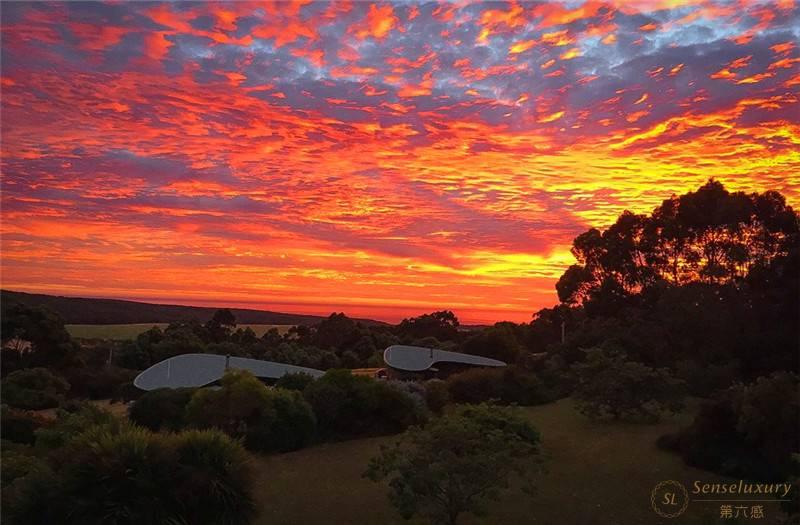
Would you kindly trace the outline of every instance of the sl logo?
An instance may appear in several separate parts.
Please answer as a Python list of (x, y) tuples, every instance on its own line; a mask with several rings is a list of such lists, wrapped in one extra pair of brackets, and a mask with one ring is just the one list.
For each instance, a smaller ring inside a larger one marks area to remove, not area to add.
[(651, 493), (651, 505), (654, 511), (660, 516), (666, 518), (674, 518), (680, 516), (687, 508), (689, 501), (688, 493), (685, 487), (679, 482), (671, 480), (661, 482), (655, 486)]

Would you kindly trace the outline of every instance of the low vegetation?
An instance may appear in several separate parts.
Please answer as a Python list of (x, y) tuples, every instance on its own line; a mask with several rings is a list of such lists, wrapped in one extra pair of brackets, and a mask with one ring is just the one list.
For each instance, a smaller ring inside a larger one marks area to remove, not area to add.
[(54, 374), (46, 368), (29, 368), (16, 371), (8, 375), (2, 382), (2, 397), (4, 402), (17, 408), (35, 410), (57, 407), (63, 400), (70, 387), (66, 380)]
[(787, 477), (798, 472), (798, 464), (791, 459), (798, 449), (798, 423), (800, 419), (800, 382), (797, 375), (783, 372), (777, 372), (767, 377), (762, 377), (750, 384), (738, 384), (717, 394), (715, 398), (704, 403), (692, 423), (678, 433), (664, 436), (658, 441), (660, 446), (680, 453), (688, 464), (730, 476), (773, 481), (785, 481)]
[(501, 368), (475, 369), (469, 370), (450, 376), (446, 382), (450, 400), (461, 403), (480, 403), (484, 401), (493, 401), (504, 404), (534, 405), (554, 400), (550, 393), (534, 373), (514, 366)]
[(573, 396), (579, 402), (578, 409), (587, 416), (593, 419), (620, 419), (653, 423), (658, 421), (666, 413), (674, 413), (683, 409), (684, 383), (672, 377), (668, 370), (663, 368), (655, 369), (638, 362), (627, 359), (623, 353), (596, 348), (585, 351), (587, 355), (585, 361), (576, 364), (573, 368), (577, 381)]
[(192, 388), (181, 388), (177, 389), (163, 388), (146, 392), (130, 405), (128, 412), (129, 417), (134, 423), (154, 431), (165, 430), (178, 430), (187, 426), (186, 413), (186, 408), (196, 390)]
[(58, 448), (50, 450), (49, 461), (35, 461), (24, 469), (24, 475), (8, 482), (3, 491), (4, 521), (21, 524), (40, 523), (90, 524), (125, 523), (149, 523), (244, 524), (250, 522), (255, 513), (252, 497), (252, 479), (244, 449), (236, 442), (218, 431), (190, 431), (173, 434), (156, 434), (139, 427), (120, 425), (117, 429), (112, 426), (95, 426), (84, 429)]
[(531, 424), (508, 409), (483, 405), (462, 408), (435, 420), (423, 428), (413, 427), (391, 447), (382, 447), (380, 454), (371, 460), (365, 475), (375, 481), (389, 479), (390, 499), (405, 520), (419, 514), (434, 524), (455, 525), (462, 514), (485, 515), (487, 502), (498, 498), (501, 491), (509, 486), (510, 478), (516, 476), (530, 483), (539, 466), (539, 434)]
[(313, 408), (319, 424), (320, 434), (327, 439), (339, 439), (359, 436), (380, 435), (401, 432), (411, 425), (423, 422), (428, 417), (422, 406), (408, 393), (393, 385), (362, 376), (355, 376), (346, 370), (330, 370), (321, 378), (311, 383), (304, 391), (304, 395)]
[(234, 370), (226, 372), (219, 389), (198, 389), (192, 396), (185, 410), (185, 419), (189, 425), (200, 428), (218, 428), (235, 438), (241, 439), (249, 450), (267, 452), (284, 452), (301, 448), (313, 442), (316, 437), (316, 418), (310, 406), (298, 392), (281, 389), (270, 389), (248, 372)]

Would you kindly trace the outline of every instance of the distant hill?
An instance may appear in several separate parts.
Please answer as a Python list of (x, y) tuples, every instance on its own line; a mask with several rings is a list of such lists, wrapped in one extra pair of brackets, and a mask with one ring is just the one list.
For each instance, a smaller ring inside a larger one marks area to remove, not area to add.
[[(168, 323), (193, 319), (203, 322), (209, 321), (218, 308), (175, 305), (155, 304), (123, 300), (69, 297), (27, 293), (5, 290), (0, 290), (0, 305), (3, 311), (12, 305), (21, 303), (30, 306), (43, 306), (59, 313), (67, 324), (121, 324), (144, 323)], [(309, 325), (321, 321), (324, 317), (311, 315), (293, 314), (258, 310), (229, 308), (240, 324), (264, 324)], [(356, 319), (367, 324), (385, 324), (378, 321), (363, 319)]]

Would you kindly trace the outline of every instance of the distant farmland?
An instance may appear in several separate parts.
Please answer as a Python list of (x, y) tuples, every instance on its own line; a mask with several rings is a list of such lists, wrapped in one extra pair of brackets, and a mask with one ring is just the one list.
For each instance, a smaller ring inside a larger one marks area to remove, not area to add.
[[(167, 327), (168, 323), (137, 323), (133, 324), (70, 324), (65, 327), (72, 337), (87, 339), (128, 340), (133, 339), (142, 333), (155, 326), (163, 329)], [(267, 331), (272, 328), (277, 328), (281, 334), (286, 333), (293, 325), (259, 324), (240, 324), (236, 328), (250, 328), (255, 332), (256, 336), (260, 337)]]

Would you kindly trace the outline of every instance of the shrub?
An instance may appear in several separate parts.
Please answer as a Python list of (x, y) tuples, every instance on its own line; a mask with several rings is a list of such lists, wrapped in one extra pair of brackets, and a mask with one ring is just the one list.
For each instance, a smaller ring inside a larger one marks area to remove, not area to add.
[(686, 382), (688, 391), (690, 395), (702, 397), (709, 397), (719, 390), (723, 390), (731, 386), (738, 378), (742, 376), (740, 363), (736, 360), (722, 364), (708, 364), (690, 360), (684, 360), (677, 363), (677, 376)]
[(768, 377), (761, 377), (749, 385), (738, 384), (720, 393), (712, 400), (703, 404), (692, 423), (677, 434), (663, 437), (658, 444), (664, 448), (677, 450), (688, 464), (734, 477), (748, 477), (767, 480), (781, 480), (798, 470), (796, 463), (791, 462), (792, 454), (796, 452), (800, 433), (797, 424), (800, 419), (800, 401), (798, 397), (798, 375), (783, 372), (777, 372)]
[(129, 417), (135, 423), (155, 431), (163, 429), (177, 430), (185, 427), (185, 410), (196, 389), (190, 388), (180, 388), (176, 389), (163, 388), (146, 392), (129, 407)]
[(30, 368), (16, 371), (8, 375), (2, 382), (2, 392), (3, 402), (11, 406), (24, 409), (37, 410), (56, 407), (63, 399), (70, 386), (63, 378), (55, 375), (46, 368)]
[(71, 386), (69, 394), (73, 397), (96, 399), (108, 399), (113, 397), (121, 384), (132, 381), (136, 375), (135, 371), (113, 366), (104, 366), (93, 368), (83, 366), (65, 369), (62, 373)]
[(251, 495), (252, 487), (252, 473), (245, 453), (240, 444), (220, 432), (207, 430), (183, 432), (175, 436), (180, 483), (174, 496), (180, 504), (181, 513), (186, 523), (211, 524), (227, 524), (248, 523), (253, 515), (255, 508)]
[(46, 420), (32, 413), (12, 408), (4, 404), (0, 408), (0, 428), (2, 428), (2, 439), (16, 443), (29, 444), (33, 444), (35, 440), (35, 431), (46, 424)]
[(111, 398), (111, 402), (130, 402), (138, 399), (146, 393), (134, 385), (132, 381), (119, 384), (115, 390)]
[(188, 423), (201, 428), (218, 428), (235, 437), (243, 439), (249, 449), (261, 451), (286, 451), (298, 449), (312, 442), (316, 434), (316, 421), (311, 408), (300, 393), (281, 389), (270, 389), (248, 372), (239, 370), (231, 370), (223, 376), (221, 389), (202, 389), (195, 392), (186, 408), (186, 418)]
[(463, 403), (478, 403), (491, 400), (504, 404), (516, 403), (522, 405), (530, 405), (539, 404), (550, 400), (543, 386), (534, 374), (517, 367), (505, 367), (501, 368), (475, 368), (450, 376), (446, 381), (450, 397), (453, 401)]
[(230, 435), (243, 436), (246, 431), (247, 423), (252, 423), (264, 413), (269, 403), (269, 393), (265, 385), (248, 372), (240, 370), (228, 370), (221, 381), (221, 389), (200, 389), (195, 392), (186, 408), (186, 418), (188, 423), (200, 427), (213, 427), (221, 429)]
[[(3, 522), (16, 525), (59, 523), (68, 523), (64, 513), (68, 510), (67, 503), (61, 493), (62, 489), (60, 478), (46, 465), (40, 465), (39, 468), (31, 469), (22, 475), (9, 480), (8, 484), (3, 487), (2, 494)], [(5, 456), (3, 460), (5, 470)]]
[(417, 410), (421, 413), (427, 413), (427, 404), (425, 398), (425, 386), (421, 383), (417, 381), (389, 380), (383, 380), (382, 383), (405, 394), (411, 398), (417, 406)]
[(316, 418), (311, 407), (299, 392), (277, 388), (269, 392), (269, 406), (262, 416), (249, 427), (245, 439), (245, 445), (252, 450), (285, 452), (300, 449), (312, 443), (316, 436)]
[(441, 414), (445, 406), (449, 403), (450, 399), (447, 383), (441, 380), (435, 379), (425, 382), (425, 399), (427, 407), (434, 413)]
[(390, 500), (405, 519), (421, 514), (434, 523), (455, 524), (460, 514), (471, 513), (480, 516), (485, 514), (487, 501), (498, 499), (500, 491), (509, 487), (513, 478), (521, 479), (523, 488), (532, 489), (532, 474), (538, 470), (540, 436), (533, 426), (508, 408), (480, 405), (461, 408), (454, 413), (435, 419), (423, 428), (414, 427), (403, 435), (394, 447), (382, 447), (379, 455), (371, 460), (365, 475), (375, 481), (389, 478)]
[(213, 431), (172, 434), (156, 434), (139, 427), (125, 426), (116, 431), (101, 427), (88, 428), (79, 439), (71, 441), (63, 453), (64, 461), (57, 470), (44, 471), (36, 470), (16, 480), (4, 493), (4, 516), (12, 523), (63, 523), (70, 524), (143, 523), (190, 523), (204, 525), (249, 523), (254, 510), (251, 494), (251, 483), (246, 455), (240, 445), (224, 435)]
[(84, 402), (68, 409), (59, 409), (56, 413), (56, 420), (36, 431), (36, 447), (41, 449), (52, 450), (61, 448), (79, 438), (90, 429), (102, 428), (116, 431), (120, 426), (121, 422), (111, 413), (88, 402)]
[(574, 396), (578, 402), (578, 409), (587, 416), (593, 419), (620, 419), (657, 422), (666, 411), (676, 412), (683, 408), (684, 383), (672, 377), (666, 369), (653, 369), (641, 363), (627, 360), (624, 355), (618, 352), (598, 349), (586, 350), (586, 361), (572, 366), (577, 378)]
[(285, 389), (287, 390), (304, 391), (308, 385), (312, 383), (316, 379), (312, 376), (305, 373), (291, 373), (281, 376), (275, 384), (275, 387)]
[(305, 397), (313, 408), (318, 420), (321, 434), (325, 437), (336, 438), (364, 435), (379, 435), (399, 432), (411, 425), (423, 421), (425, 417), (414, 399), (410, 395), (387, 384), (364, 376), (353, 376), (349, 370), (329, 370), (324, 376), (308, 386), (304, 393)]
[(4, 449), (2, 459), (2, 469), (0, 469), (0, 475), (2, 479), (2, 487), (5, 488), (17, 479), (22, 478), (35, 472), (43, 471), (47, 469), (47, 465), (43, 460), (28, 453), (23, 453), (15, 450), (9, 451)]

